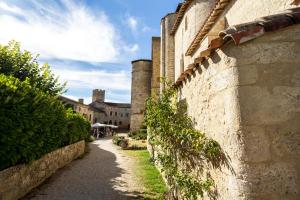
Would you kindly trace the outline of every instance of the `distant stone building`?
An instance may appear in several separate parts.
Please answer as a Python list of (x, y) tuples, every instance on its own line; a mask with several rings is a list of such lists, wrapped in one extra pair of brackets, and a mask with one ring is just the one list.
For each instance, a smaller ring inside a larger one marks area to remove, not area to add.
[(88, 105), (84, 104), (83, 98), (78, 101), (73, 100), (66, 97), (60, 96), (60, 99), (69, 106), (76, 112), (81, 114), (88, 120), (92, 123), (98, 123), (115, 125), (119, 127), (119, 129), (126, 130), (130, 129), (130, 119), (131, 105), (124, 103), (119, 103), (105, 102), (105, 90), (101, 90), (95, 89), (92, 95), (92, 102)]
[[(162, 19), (161, 24), (160, 54), (156, 51), (158, 41), (153, 41), (152, 60), (157, 60), (160, 55), (160, 76), (165, 77), (178, 89), (178, 101), (185, 101), (188, 107), (187, 111), (195, 123), (195, 128), (217, 141), (230, 159), (230, 168), (222, 165), (222, 169), (209, 168), (205, 171), (211, 175), (218, 193), (217, 199), (233, 199), (237, 200), (248, 199), (286, 199), (295, 200), (300, 198), (300, 122), (300, 81), (300, 14), (299, 1), (293, 0), (186, 0), (179, 4), (175, 12), (167, 15)], [(157, 89), (157, 62), (153, 62), (152, 69), (152, 76), (143, 76), (149, 80), (138, 80), (139, 73), (133, 73), (132, 103), (138, 102), (138, 106), (132, 105), (133, 109), (143, 105), (142, 100), (149, 94), (148, 87), (143, 87), (152, 79), (153, 90)], [(160, 83), (160, 91), (164, 90), (164, 85)], [(198, 174), (196, 167), (193, 174)], [(206, 194), (203, 199), (210, 199)], [(133, 72), (136, 67), (134, 62)]]
[[(88, 106), (93, 110), (94, 114), (93, 123), (100, 122), (100, 123), (116, 125), (117, 127), (118, 125), (120, 129), (129, 129), (130, 127), (131, 105), (129, 104), (123, 103), (119, 103), (105, 102), (105, 91), (103, 90), (99, 90), (95, 89), (97, 90), (93, 90), (92, 103)], [(106, 112), (105, 116), (102, 115), (96, 110), (100, 110)]]
[[(70, 108), (74, 111), (83, 115), (86, 119), (92, 123), (94, 118), (94, 112), (90, 106), (85, 104), (83, 99), (79, 99), (78, 101), (62, 96), (60, 96), (59, 99), (66, 104), (66, 106)], [(99, 109), (99, 113), (102, 113), (103, 116), (105, 113), (104, 111), (100, 111)]]

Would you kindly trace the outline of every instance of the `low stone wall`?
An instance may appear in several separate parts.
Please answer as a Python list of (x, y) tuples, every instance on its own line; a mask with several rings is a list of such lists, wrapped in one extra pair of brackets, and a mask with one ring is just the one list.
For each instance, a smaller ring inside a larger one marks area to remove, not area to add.
[(48, 178), (60, 168), (61, 168), (80, 156), (84, 153), (85, 145), (85, 141), (81, 141), (76, 143), (59, 149), (45, 155), (38, 160), (34, 161), (30, 164), (24, 164), (11, 167), (0, 172), (0, 200), (13, 200), (21, 198)]

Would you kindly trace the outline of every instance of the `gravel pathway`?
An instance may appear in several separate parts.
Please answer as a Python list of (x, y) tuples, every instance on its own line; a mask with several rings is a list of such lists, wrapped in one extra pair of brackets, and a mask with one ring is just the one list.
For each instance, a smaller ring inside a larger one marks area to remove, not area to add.
[(124, 155), (112, 142), (111, 138), (105, 138), (96, 141), (90, 144), (90, 152), (81, 159), (74, 161), (56, 173), (42, 185), (26, 196), (23, 200), (30, 200), (28, 199), (37, 200), (115, 200), (138, 199), (142, 199), (140, 191), (142, 191), (141, 186), (138, 185), (133, 175), (132, 167), (134, 163), (134, 161)]

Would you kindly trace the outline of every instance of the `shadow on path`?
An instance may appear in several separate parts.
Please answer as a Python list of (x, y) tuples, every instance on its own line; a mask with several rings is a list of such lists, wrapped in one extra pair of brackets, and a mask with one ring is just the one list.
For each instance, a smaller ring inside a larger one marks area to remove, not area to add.
[(27, 200), (31, 199), (36, 200), (96, 200), (110, 200), (143, 199), (142, 194), (138, 192), (123, 192), (117, 189), (115, 185), (122, 184), (120, 181), (116, 181), (116, 178), (120, 177), (125, 171), (125, 169), (120, 168), (116, 160), (116, 155), (113, 153), (100, 148), (102, 146), (102, 142), (106, 143), (111, 142), (110, 139), (102, 139), (90, 144), (90, 153), (86, 154), (84, 158), (74, 161), (65, 167), (59, 170), (43, 184), (34, 190), (22, 200)]

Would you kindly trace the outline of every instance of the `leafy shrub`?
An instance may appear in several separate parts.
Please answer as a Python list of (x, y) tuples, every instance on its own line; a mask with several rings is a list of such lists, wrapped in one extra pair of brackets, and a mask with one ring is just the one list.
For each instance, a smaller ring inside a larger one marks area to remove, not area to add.
[(138, 140), (146, 140), (147, 138), (147, 130), (145, 129), (140, 129), (140, 130), (132, 132), (131, 132), (127, 135), (133, 139)]
[(127, 149), (129, 145), (129, 140), (128, 139), (124, 139), (120, 141), (119, 146), (123, 149)]
[(127, 139), (123, 136), (121, 136), (115, 135), (113, 138), (113, 143), (118, 146), (119, 146), (123, 149), (126, 149), (129, 145), (129, 140)]
[(71, 144), (80, 140), (87, 138), (90, 128), (89, 123), (81, 116), (67, 111), (62, 103), (56, 97), (45, 93), (36, 88), (32, 87), (28, 78), (23, 82), (18, 79), (11, 76), (8, 77), (0, 73), (0, 149), (0, 170), (21, 163), (26, 163), (39, 158), (43, 155), (56, 149), (66, 145)]
[(82, 139), (89, 140), (90, 138), (90, 132), (91, 126), (90, 124), (81, 114), (75, 113), (70, 109), (68, 109), (67, 114), (67, 131), (68, 129), (65, 139), (67, 140), (63, 142), (66, 144), (71, 144), (77, 141), (84, 140)]
[(154, 159), (164, 173), (164, 175), (170, 188), (169, 194), (173, 197), (174, 194), (183, 196), (182, 199), (196, 200), (203, 196), (205, 191), (212, 196), (214, 195), (214, 181), (207, 173), (205, 176), (205, 166), (212, 166), (216, 168), (221, 168), (221, 166), (228, 166), (228, 162), (225, 154), (222, 150), (220, 145), (215, 141), (207, 137), (202, 133), (194, 128), (193, 120), (188, 115), (186, 102), (182, 101), (178, 102), (177, 97), (178, 90), (170, 85), (170, 83), (166, 83), (167, 86), (160, 96), (160, 98), (149, 98), (146, 103), (146, 109), (145, 122), (149, 131), (149, 136), (148, 141), (152, 148), (156, 153)]
[(33, 57), (31, 53), (27, 51), (21, 51), (20, 44), (14, 41), (10, 41), (9, 45), (5, 46), (0, 45), (0, 73), (8, 76), (12, 76), (19, 79), (20, 81), (24, 81), (28, 78), (29, 83), (36, 88), (40, 89), (41, 91), (52, 95), (56, 95), (62, 93), (64, 89), (65, 84), (62, 85), (58, 83), (58, 79), (51, 73), (50, 68), (47, 63), (40, 67), (37, 61), (37, 57)]
[(125, 138), (126, 137), (122, 136), (115, 135), (113, 138), (113, 144), (118, 145), (119, 146), (121, 141), (125, 139)]

